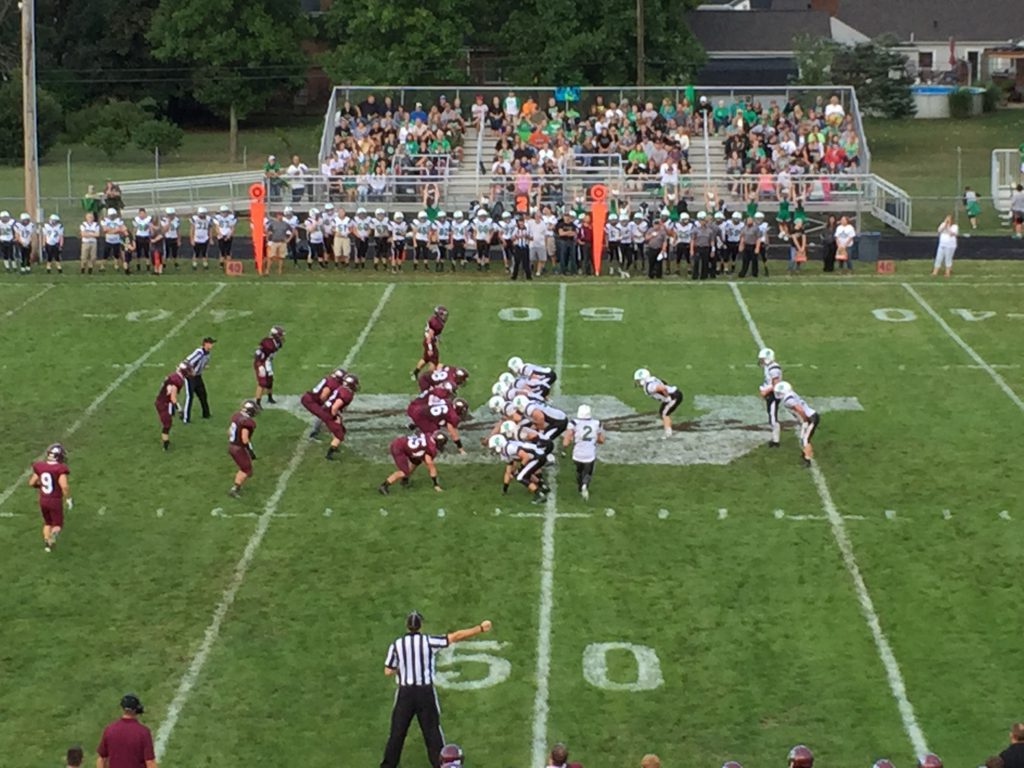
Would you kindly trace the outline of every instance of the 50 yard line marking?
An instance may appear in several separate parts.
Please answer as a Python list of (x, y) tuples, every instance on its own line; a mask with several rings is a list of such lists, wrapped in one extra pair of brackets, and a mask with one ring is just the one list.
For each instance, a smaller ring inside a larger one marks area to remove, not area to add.
[[(162, 762), (170, 738), (217, 640), (223, 623), (245, 579), (249, 568), (263, 540), (292, 476), (299, 466), (310, 444), (304, 427), (288, 464), (278, 479), (274, 491), (268, 499), (253, 531), (227, 585), (213, 611), (210, 622), (205, 631), (201, 642), (180, 682), (155, 737), (154, 746), (157, 761)], [(362, 330), (342, 363), (342, 367), (349, 369), (380, 316), (395, 287), (395, 283), (389, 283)]]
[[(122, 373), (101, 392), (87, 407), (81, 416), (69, 426), (60, 439), (65, 441), (76, 433), (90, 416), (95, 413), (110, 395), (114, 392), (169, 340), (179, 332), (216, 298), (219, 293), (225, 288), (226, 284), (219, 282), (209, 295), (168, 331), (168, 333), (128, 366), (123, 369)], [(18, 478), (0, 494), (0, 506), (2, 506), (29, 477), (30, 469), (26, 469)]]
[[(547, 726), (549, 710), (549, 687), (551, 660), (551, 645), (553, 601), (553, 583), (555, 559), (555, 531), (557, 519), (557, 466), (550, 479), (550, 492), (545, 503), (544, 518), (542, 533), (542, 548), (538, 621), (537, 662), (535, 676), (536, 687), (533, 712), (531, 768), (540, 768), (546, 764), (547, 744)], [(562, 367), (564, 351), (565, 312), (567, 284), (563, 282), (559, 285), (554, 368), (558, 377), (552, 387), (552, 396), (556, 397), (561, 394)]]
[[(909, 699), (902, 673), (882, 626), (869, 591), (861, 573), (844, 521), (833, 500), (825, 478), (816, 461), (812, 461), (811, 474), (823, 508), (828, 518), (833, 536), (840, 551), (843, 562), (853, 582), (862, 613), (871, 633), (880, 659), (883, 665), (892, 695), (896, 702), (905, 731), (918, 757), (929, 752), (924, 734), (917, 720), (913, 706)], [(729, 282), (736, 302), (758, 347), (763, 349), (766, 345), (735, 282)]]
[(936, 322), (954, 342), (984, 370), (1020, 410), (1024, 411), (1024, 402), (1007, 383), (1004, 378), (955, 332), (952, 328), (916, 290), (908, 283), (902, 283), (903, 287), (915, 300)]

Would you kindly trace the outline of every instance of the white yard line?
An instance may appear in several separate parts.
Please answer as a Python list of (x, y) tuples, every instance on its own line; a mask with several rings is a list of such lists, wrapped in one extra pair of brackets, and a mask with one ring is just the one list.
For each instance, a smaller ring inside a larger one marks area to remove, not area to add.
[[(304, 428), (287, 466), (278, 479), (274, 491), (267, 501), (240, 559), (235, 566), (232, 577), (215, 607), (201, 642), (179, 684), (156, 735), (154, 743), (157, 761), (162, 762), (167, 746), (180, 716), (191, 695), (212, 650), (219, 637), (222, 625), (244, 581), (254, 558), (276, 513), (277, 509), (293, 475), (298, 468), (310, 444)], [(382, 296), (344, 360), (341, 367), (350, 367), (382, 313), (394, 289), (394, 284), (387, 284)]]
[(961, 349), (969, 355), (981, 369), (985, 371), (1019, 409), (1024, 411), (1024, 402), (1008, 384), (1002, 376), (956, 333), (953, 329), (915, 289), (908, 283), (902, 283), (903, 287)]
[[(551, 649), (556, 522), (559, 516), (557, 510), (557, 466), (550, 476), (550, 490), (545, 505), (543, 526), (538, 617), (537, 661), (535, 675), (535, 694), (533, 711), (531, 768), (541, 768), (547, 764), (547, 728), (549, 709), (549, 687), (551, 663)], [(563, 367), (566, 299), (567, 283), (561, 282), (559, 287), (554, 368), (559, 377), (552, 387), (551, 396), (558, 397), (561, 393)]]
[(3, 317), (7, 318), (12, 316), (41, 297), (53, 288), (55, 287), (55, 284), (51, 283), (45, 286), (40, 290), (28, 298), (19, 305), (12, 309), (4, 312)]
[[(123, 369), (119, 376), (112, 381), (87, 407), (81, 416), (67, 428), (61, 437), (62, 441), (66, 441), (80, 429), (88, 418), (96, 412), (112, 393), (116, 391), (124, 382), (138, 370), (169, 340), (178, 333), (204, 309), (209, 305), (224, 288), (225, 284), (218, 284), (209, 295), (168, 331), (168, 333), (134, 361)], [(24, 484), (31, 472), (27, 468), (17, 479), (0, 494), (0, 507), (4, 504), (20, 486)]]
[[(854, 586), (863, 617), (872, 635), (878, 655), (883, 665), (892, 695), (897, 705), (905, 732), (917, 756), (921, 756), (929, 751), (924, 733), (917, 720), (913, 706), (909, 699), (901, 670), (882, 626), (869, 591), (860, 570), (844, 521), (833, 500), (823, 473), (815, 460), (811, 466), (811, 474), (823, 508), (828, 518), (833, 536)], [(735, 282), (731, 282), (730, 286), (737, 304), (758, 347), (767, 346)]]

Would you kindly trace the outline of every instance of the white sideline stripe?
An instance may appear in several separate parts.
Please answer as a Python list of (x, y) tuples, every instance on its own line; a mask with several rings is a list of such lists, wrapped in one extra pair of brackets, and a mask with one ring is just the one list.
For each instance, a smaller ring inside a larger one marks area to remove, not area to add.
[(56, 284), (50, 283), (28, 298), (15, 308), (5, 311), (3, 317), (11, 317), (19, 311), (38, 299), (54, 287)]
[[(828, 518), (833, 536), (840, 551), (845, 566), (853, 582), (862, 614), (871, 632), (878, 655), (883, 665), (892, 695), (896, 702), (905, 732), (919, 758), (929, 752), (924, 734), (917, 720), (913, 706), (909, 699), (902, 673), (891, 646), (882, 627), (867, 586), (862, 575), (842, 516), (835, 505), (825, 478), (816, 461), (812, 461), (811, 470), (813, 480), (824, 510)], [(746, 303), (735, 283), (729, 283), (738, 306), (758, 347), (766, 346)]]
[[(292, 476), (299, 466), (310, 444), (304, 429), (289, 462), (277, 481), (274, 492), (268, 499), (229, 582), (214, 610), (201, 642), (178, 686), (156, 735), (154, 746), (157, 761), (162, 762), (170, 738), (180, 716), (219, 637), (222, 625), (245, 579), (249, 568), (263, 540)], [(388, 284), (379, 301), (344, 360), (342, 367), (349, 368), (375, 325), (394, 289), (394, 284)]]
[[(87, 407), (81, 416), (69, 426), (62, 436), (62, 441), (66, 441), (78, 431), (89, 417), (96, 412), (111, 394), (115, 391), (170, 339), (174, 336), (201, 312), (225, 288), (224, 284), (218, 284), (210, 294), (174, 326), (169, 330), (167, 334), (134, 361), (125, 367), (121, 374), (110, 383)], [(1, 507), (29, 477), (30, 470), (26, 469), (13, 483), (0, 494), (0, 505)]]
[(902, 283), (903, 287), (936, 322), (957, 345), (972, 358), (979, 367), (986, 372), (1020, 410), (1024, 411), (1024, 402), (1006, 382), (1004, 378), (955, 332), (952, 328), (916, 290), (908, 283)]
[[(538, 621), (537, 661), (535, 675), (536, 686), (533, 711), (531, 768), (543, 768), (547, 763), (547, 727), (549, 712), (549, 687), (551, 660), (551, 647), (555, 553), (555, 530), (558, 517), (557, 506), (557, 467), (550, 478), (550, 491), (545, 504), (543, 528)], [(567, 284), (562, 281), (559, 286), (554, 368), (558, 376), (550, 392), (554, 398), (561, 394), (562, 368), (564, 352), (564, 339)]]

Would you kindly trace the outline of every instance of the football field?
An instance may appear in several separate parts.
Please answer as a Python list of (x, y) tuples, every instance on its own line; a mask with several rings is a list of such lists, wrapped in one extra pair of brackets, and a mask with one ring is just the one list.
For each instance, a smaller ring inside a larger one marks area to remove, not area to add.
[[(917, 752), (934, 751), (950, 766), (976, 765), (1003, 743), (1009, 722), (1020, 719), (1017, 661), (1024, 624), (1020, 608), (1024, 391), (1024, 275), (1016, 265), (978, 262), (946, 282), (928, 280), (926, 264), (901, 264), (898, 276), (705, 283), (551, 279), (524, 284), (465, 276), (294, 275), (281, 282), (195, 276), (0, 279), (0, 576), (0, 764), (14, 768), (55, 764), (68, 744), (81, 741), (90, 756), (122, 693), (134, 690), (145, 703), (162, 767), (219, 765), (368, 766), (380, 762), (395, 684), (382, 674), (385, 651), (413, 607), (423, 612), (427, 631), (442, 632), (492, 619), (495, 629), (440, 656), (442, 725), (474, 766), (542, 766), (547, 745), (562, 740), (587, 768), (625, 768), (653, 751), (669, 766), (782, 765), (792, 744), (807, 742), (824, 767), (865, 768), (881, 756), (907, 768)], [(587, 401), (607, 428), (588, 502), (577, 494), (571, 460), (558, 458), (548, 501), (537, 505), (520, 485), (501, 493), (502, 466), (479, 445), (494, 422), (484, 405), (510, 354), (555, 367), (560, 375), (552, 402), (568, 412)], [(440, 358), (469, 370), (467, 456), (442, 455), (438, 463), (443, 493), (434, 493), (423, 469), (382, 497), (375, 488), (392, 469), (387, 443), (403, 431), (424, 321), (439, 302), (450, 308)], [(275, 322), (288, 333), (274, 361), (278, 400), (257, 416), (255, 473), (237, 500), (226, 495), (235, 469), (226, 451), (227, 420), (254, 388), (252, 350)], [(214, 418), (173, 427), (170, 452), (162, 452), (153, 400), (163, 378), (207, 334), (218, 339), (206, 375)], [(789, 382), (821, 415), (812, 468), (803, 468), (791, 420), (784, 424), (781, 449), (770, 450), (756, 354), (762, 344), (773, 347)], [(325, 462), (326, 442), (312, 441), (297, 397), (342, 362), (362, 379), (339, 458)], [(43, 553), (36, 493), (26, 485), (29, 464), (57, 439), (67, 447), (74, 504), (56, 551)], [(632, 372), (641, 365), (685, 392), (673, 438), (663, 441), (653, 402), (633, 385)], [(418, 729), (412, 726), (402, 765), (427, 765)]]

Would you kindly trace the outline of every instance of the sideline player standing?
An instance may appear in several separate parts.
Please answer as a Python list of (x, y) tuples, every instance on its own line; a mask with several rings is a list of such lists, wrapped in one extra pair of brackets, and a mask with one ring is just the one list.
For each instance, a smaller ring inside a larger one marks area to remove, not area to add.
[(423, 616), (415, 609), (406, 618), (406, 634), (395, 639), (388, 647), (383, 674), (396, 677), (398, 688), (392, 711), (390, 732), (380, 768), (398, 768), (406, 736), (413, 717), (418, 719), (426, 747), (430, 764), (436, 768), (441, 765), (441, 753), (444, 742), (439, 720), (440, 712), (434, 684), (435, 678), (435, 653), (448, 646), (490, 630), (492, 626), (491, 620), (484, 620), (475, 626), (441, 635), (421, 635)]
[(253, 367), (256, 375), (257, 383), (255, 399), (258, 407), (262, 409), (262, 397), (265, 390), (269, 403), (276, 403), (272, 393), (274, 376), (272, 362), (274, 355), (283, 345), (285, 333), (283, 327), (275, 324), (271, 329), (267, 337), (263, 338), (254, 353)]
[(152, 737), (150, 729), (138, 721), (138, 716), (144, 713), (144, 707), (136, 694), (124, 694), (120, 702), (122, 713), (121, 717), (106, 726), (97, 749), (97, 768), (157, 768)]
[(185, 378), (185, 401), (181, 417), (183, 423), (190, 423), (193, 397), (198, 397), (204, 420), (211, 417), (207, 394), (203, 377), (203, 372), (208, 364), (212, 353), (212, 347), (216, 340), (209, 335), (202, 340), (202, 344), (186, 357), (184, 362), (188, 364), (192, 370), (192, 375)]
[(66, 452), (61, 443), (54, 443), (48, 447), (43, 461), (36, 461), (31, 466), (31, 474), (28, 481), (29, 485), (39, 491), (39, 504), (44, 523), (42, 529), (45, 551), (50, 552), (55, 545), (59, 534), (63, 526), (64, 502), (69, 512), (74, 507), (67, 479), (70, 471), (66, 463)]
[(43, 224), (42, 232), (44, 241), (44, 253), (47, 274), (51, 273), (51, 265), (56, 262), (58, 274), (63, 274), (62, 261), (62, 253), (64, 245), (64, 229), (58, 214), (52, 214), (47, 222)]
[(648, 369), (640, 368), (634, 372), (634, 380), (636, 385), (641, 387), (646, 394), (661, 403), (659, 413), (664, 430), (664, 437), (669, 439), (672, 435), (672, 424), (671, 415), (682, 401), (684, 395), (676, 386), (667, 384), (658, 378), (652, 375)]
[(193, 373), (188, 363), (183, 362), (178, 365), (177, 369), (165, 377), (154, 403), (161, 423), (161, 436), (162, 446), (165, 451), (169, 449), (169, 434), (172, 424), (174, 414), (177, 409), (178, 395), (185, 386), (185, 379)]
[(249, 399), (243, 401), (238, 411), (232, 415), (228, 431), (229, 442), (228, 451), (238, 468), (229, 495), (237, 498), (246, 479), (252, 476), (252, 461), (255, 457), (255, 453), (252, 443), (252, 435), (256, 428), (254, 417), (258, 409), (256, 401)]
[(762, 384), (759, 388), (759, 392), (765, 401), (769, 424), (771, 428), (771, 438), (768, 445), (774, 448), (779, 447), (780, 427), (778, 419), (778, 399), (775, 394), (775, 386), (784, 379), (782, 369), (776, 360), (774, 350), (766, 347), (760, 350), (758, 354), (758, 364), (763, 368), (764, 376)]
[(589, 500), (589, 484), (592, 477), (596, 460), (596, 445), (604, 443), (605, 437), (603, 427), (600, 421), (592, 417), (591, 407), (585, 403), (578, 407), (576, 418), (570, 420), (568, 428), (563, 437), (563, 447), (573, 444), (572, 458), (575, 464), (578, 490), (584, 500)]
[(797, 417), (799, 426), (798, 433), (800, 442), (802, 459), (804, 467), (810, 467), (813, 457), (812, 438), (820, 422), (819, 414), (799, 396), (788, 382), (781, 381), (774, 386), (774, 394), (787, 409)]
[(436, 305), (426, 324), (422, 341), (423, 353), (411, 373), (411, 379), (416, 381), (421, 369), (430, 364), (433, 369), (439, 367), (439, 341), (446, 324), (449, 312), (444, 305)]

